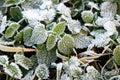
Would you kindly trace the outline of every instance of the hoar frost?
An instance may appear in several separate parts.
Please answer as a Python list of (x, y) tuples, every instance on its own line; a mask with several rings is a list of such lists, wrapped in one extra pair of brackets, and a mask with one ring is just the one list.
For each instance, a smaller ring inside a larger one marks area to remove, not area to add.
[(56, 11), (53, 9), (48, 9), (50, 10), (45, 9), (45, 10), (36, 9), (33, 9), (25, 11), (22, 12), (23, 16), (29, 20), (32, 20), (33, 22), (36, 21), (52, 21), (54, 18), (56, 14)]
[(92, 66), (88, 66), (86, 70), (87, 70), (87, 72), (86, 76), (88, 80), (102, 80), (101, 77), (100, 73)]
[(62, 3), (60, 3), (57, 8), (57, 9), (61, 14), (66, 16), (70, 18), (71, 18), (71, 14), (70, 16), (71, 12), (70, 9), (67, 7)]
[(117, 4), (109, 1), (106, 1), (102, 3), (100, 7), (101, 11), (100, 14), (101, 12), (101, 16), (106, 17), (114, 17), (117, 12)]
[(6, 68), (5, 66), (4, 71), (12, 77), (14, 76), (16, 78), (21, 79), (22, 75), (23, 76), (21, 71), (17, 64), (13, 63), (6, 65)]
[(39, 66), (37, 67), (35, 72), (38, 77), (38, 78), (43, 79), (47, 79), (49, 77), (49, 73), (48, 68), (45, 64), (39, 64)]

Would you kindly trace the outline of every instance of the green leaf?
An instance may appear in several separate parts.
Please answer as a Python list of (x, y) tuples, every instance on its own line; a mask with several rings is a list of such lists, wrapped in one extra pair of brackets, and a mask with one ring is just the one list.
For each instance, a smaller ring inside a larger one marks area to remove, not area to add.
[(23, 40), (23, 31), (22, 29), (19, 33), (18, 32), (14, 38), (15, 41), (19, 41), (18, 42)]
[(5, 4), (3, 4), (7, 7), (14, 5), (17, 5), (25, 1), (26, 0), (6, 0)]
[(118, 65), (120, 65), (120, 45), (116, 46), (116, 47), (113, 51), (113, 58), (117, 64)]
[(27, 46), (31, 46), (33, 44), (31, 43), (30, 42), (30, 37), (31, 39), (33, 29), (31, 27), (27, 27), (22, 31), (24, 31), (23, 34), (23, 40), (25, 45)]
[(53, 33), (54, 32), (58, 35), (59, 35), (63, 34), (65, 29), (66, 23), (64, 22), (59, 22), (58, 25), (57, 23), (53, 29)]
[(11, 7), (10, 10), (10, 16), (16, 21), (20, 21), (18, 20), (22, 19), (22, 17), (21, 8), (18, 6), (14, 7)]
[[(119, 14), (120, 16), (120, 3), (117, 3), (117, 14)], [(120, 2), (119, 0), (117, 1)], [(116, 1), (117, 0), (115, 0), (115, 1)]]
[(14, 55), (15, 63), (18, 64), (27, 70), (30, 70), (28, 69), (32, 68), (33, 64), (31, 60), (23, 55), (19, 54), (16, 54)]
[(52, 0), (53, 3), (58, 4), (59, 2), (59, 0)]
[(5, 55), (1, 55), (0, 58), (0, 65), (6, 66), (4, 65), (8, 64), (8, 57)]
[(9, 64), (4, 67), (4, 71), (9, 75), (12, 77), (19, 79), (21, 79), (22, 75), (22, 73), (20, 69), (17, 64), (13, 63), (12, 63), (10, 64)]
[(37, 57), (38, 63), (45, 64), (48, 66), (50, 66), (52, 62), (55, 62), (57, 58), (56, 55), (56, 50), (55, 52), (56, 48), (53, 49), (49, 51), (48, 52), (45, 44), (40, 44), (42, 45), (37, 45), (37, 51), (36, 55)]
[(47, 33), (45, 29), (45, 26), (41, 24), (36, 26), (35, 26), (33, 30), (32, 35), (30, 39), (31, 43), (36, 44), (41, 44), (45, 42), (47, 38), (48, 34), (47, 36)]
[(7, 29), (5, 33), (5, 37), (8, 38), (12, 37), (19, 28), (21, 26), (17, 23), (11, 23)]
[(92, 11), (83, 11), (81, 14), (81, 16), (83, 20), (83, 21), (87, 23), (92, 22), (92, 21), (94, 17), (94, 15)]
[(73, 49), (75, 45), (73, 37), (69, 36), (71, 35), (65, 34), (62, 39), (58, 42), (58, 47), (59, 51), (66, 55), (70, 54), (72, 49), (72, 47)]
[(47, 40), (46, 46), (47, 50), (51, 50), (53, 47), (54, 49), (54, 47), (56, 44), (57, 40), (57, 36), (53, 34), (49, 35), (49, 36)]
[(11, 3), (14, 4), (12, 3), (17, 3), (21, 0), (6, 0), (6, 3)]

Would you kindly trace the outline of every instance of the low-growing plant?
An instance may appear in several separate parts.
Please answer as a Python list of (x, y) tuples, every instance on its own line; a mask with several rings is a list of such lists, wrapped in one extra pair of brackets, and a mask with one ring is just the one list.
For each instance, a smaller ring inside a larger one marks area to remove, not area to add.
[(120, 24), (120, 0), (1, 0), (0, 3), (0, 52), (0, 80), (58, 80), (119, 80), (120, 78), (119, 72), (120, 58), (120, 50), (119, 52), (120, 44), (120, 34), (119, 30)]

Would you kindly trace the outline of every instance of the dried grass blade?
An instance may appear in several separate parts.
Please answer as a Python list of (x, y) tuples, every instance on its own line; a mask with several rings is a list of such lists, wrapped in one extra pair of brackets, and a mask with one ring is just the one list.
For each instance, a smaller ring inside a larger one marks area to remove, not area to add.
[(28, 48), (16, 47), (12, 47), (1, 45), (0, 46), (0, 50), (6, 52), (34, 52), (35, 50), (36, 49)]

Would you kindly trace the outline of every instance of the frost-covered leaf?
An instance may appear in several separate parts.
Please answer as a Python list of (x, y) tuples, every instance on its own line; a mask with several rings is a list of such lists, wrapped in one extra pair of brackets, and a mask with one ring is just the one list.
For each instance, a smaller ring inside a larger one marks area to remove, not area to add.
[(39, 15), (40, 11), (39, 9), (32, 9), (28, 10), (22, 11), (23, 17), (28, 18), (26, 19), (31, 20), (35, 21), (40, 20), (40, 13)]
[(6, 28), (7, 16), (5, 16), (2, 18), (2, 22), (0, 28), (0, 33), (2, 33), (5, 29)]
[(73, 36), (75, 43), (75, 48), (82, 48), (80, 49), (87, 48), (91, 43), (92, 37), (86, 35), (80, 34), (75, 35)]
[(40, 65), (36, 68), (35, 72), (38, 78), (40, 78), (40, 80), (43, 79), (48, 79), (49, 75), (49, 71), (47, 66), (44, 64), (38, 64)]
[(88, 4), (91, 8), (95, 8), (96, 10), (100, 10), (97, 3), (92, 2), (88, 2)]
[[(43, 21), (47, 22), (47, 23), (52, 21), (54, 18), (56, 14), (56, 13), (55, 9), (51, 9), (47, 10), (47, 9), (42, 10), (38, 9), (29, 9), (31, 10), (27, 10), (22, 12), (23, 16), (24, 17), (28, 19), (30, 21), (30, 20), (34, 22), (35, 21)], [(32, 23), (30, 23), (30, 24), (31, 24)]]
[(102, 34), (106, 32), (104, 29), (100, 29), (98, 30), (94, 30), (90, 32), (91, 35), (95, 37), (96, 36), (100, 34)]
[(102, 17), (114, 17), (116, 15), (117, 11), (117, 4), (113, 2), (109, 1), (106, 1), (102, 3), (100, 7), (101, 11), (100, 13)]
[(68, 19), (67, 24), (68, 22), (67, 26), (68, 24), (68, 29), (74, 34), (76, 34), (80, 32), (81, 28), (80, 22), (77, 20)]
[(41, 44), (43, 45), (37, 45), (37, 51), (36, 55), (37, 57), (38, 63), (45, 64), (48, 66), (50, 66), (51, 63), (56, 61), (57, 57), (56, 54), (56, 50), (55, 52), (56, 48), (49, 51), (48, 52), (45, 44)]
[(120, 15), (116, 15), (117, 22), (118, 21), (120, 21)]
[(9, 61), (8, 62), (8, 57), (5, 55), (1, 55), (0, 58), (0, 65), (4, 65), (3, 66), (7, 65)]
[[(72, 76), (76, 76), (77, 74), (75, 74), (77, 72), (76, 69), (78, 70), (78, 72), (80, 72), (81, 74), (82, 70), (79, 69), (78, 66), (80, 66), (81, 63), (79, 62), (79, 59), (76, 57), (73, 56), (69, 60), (69, 61), (63, 62), (63, 69), (64, 69), (64, 71), (68, 74)], [(76, 67), (76, 68), (75, 67)], [(80, 71), (79, 70), (80, 70)], [(73, 72), (74, 71), (74, 72)]]
[(33, 55), (29, 58), (33, 64), (33, 68), (34, 68), (38, 65), (37, 56), (35, 55)]
[(102, 17), (104, 18), (98, 17), (96, 21), (95, 22), (98, 26), (102, 26), (108, 21), (113, 20), (111, 18), (107, 17)]
[(53, 34), (50, 34), (47, 40), (46, 47), (48, 51), (55, 47), (57, 40), (57, 36)]
[(10, 16), (16, 21), (20, 21), (18, 20), (22, 19), (22, 17), (21, 8), (18, 6), (14, 7), (11, 7), (10, 10)]
[(58, 4), (57, 10), (63, 15), (65, 15), (67, 17), (71, 18), (71, 14), (70, 16), (71, 12), (71, 10), (62, 3)]
[(51, 8), (53, 4), (51, 0), (47, 0), (49, 1), (44, 1), (42, 5), (39, 7), (42, 9), (50, 9)]
[(63, 74), (62, 76), (61, 74), (61, 79), (59, 80), (71, 80), (69, 76), (67, 74)]
[(23, 31), (23, 40), (25, 45), (27, 46), (31, 46), (33, 44), (31, 43), (30, 42), (30, 37), (31, 39), (33, 29), (30, 27), (26, 27)]
[(92, 66), (88, 66), (86, 70), (87, 70), (87, 75), (86, 73), (87, 80), (102, 80), (100, 73)]
[[(68, 65), (65, 67), (66, 64), (64, 64), (64, 68), (66, 73), (70, 75), (69, 76), (78, 77), (82, 74), (82, 70), (81, 67), (79, 67), (80, 65), (79, 59), (76, 57), (73, 56), (71, 57), (69, 62), (67, 61)], [(68, 68), (68, 71), (67, 71), (67, 68)], [(68, 67), (67, 67), (68, 66)]]
[(66, 26), (65, 22), (60, 22), (54, 26), (53, 31), (54, 32), (58, 35), (60, 35), (64, 33), (65, 27)]
[(40, 15), (40, 18), (44, 20), (40, 20), (42, 21), (45, 21), (47, 23), (51, 22), (55, 17), (56, 13), (55, 9), (50, 9), (48, 10), (46, 9), (40, 12), (41, 17)]
[(109, 80), (120, 80), (120, 75), (116, 75), (116, 76), (111, 77)]
[(0, 20), (1, 22), (3, 17), (2, 10), (0, 10), (0, 11)]
[(36, 25), (33, 30), (32, 33), (32, 35), (30, 39), (30, 42), (34, 44), (41, 44), (45, 42), (47, 38), (48, 35), (45, 29), (45, 26), (42, 24), (38, 24), (40, 25)]
[(17, 33), (14, 37), (14, 40), (19, 42), (20, 41), (24, 40), (23, 39), (23, 30), (21, 30), (21, 31)]
[(73, 37), (71, 35), (65, 34), (62, 39), (58, 42), (58, 50), (64, 54), (67, 55), (71, 53), (72, 47), (73, 49), (75, 45)]
[(119, 35), (117, 39), (116, 39), (119, 44), (120, 44), (120, 37)]
[(12, 37), (19, 28), (21, 26), (17, 23), (11, 23), (5, 32), (5, 37), (8, 38)]
[(93, 45), (97, 46), (98, 47), (103, 47), (107, 45), (110, 41), (111, 40), (109, 36), (111, 36), (107, 33), (102, 33), (97, 35), (94, 37), (96, 38), (91, 41)]
[(27, 70), (30, 70), (28, 69), (32, 68), (33, 64), (31, 60), (23, 55), (21, 54), (14, 54), (15, 63), (18, 64)]
[(120, 46), (119, 45), (117, 46), (116, 47), (113, 52), (113, 57), (115, 61), (117, 64), (118, 65), (120, 65)]
[(9, 64), (7, 64), (4, 68), (4, 72), (5, 72), (11, 76), (12, 77), (16, 78), (21, 79), (22, 75), (22, 73), (20, 69), (17, 64), (13, 63)]
[(94, 15), (92, 11), (83, 11), (81, 14), (81, 16), (84, 22), (88, 23), (92, 21), (94, 17)]
[[(80, 66), (81, 64), (82, 63), (78, 61), (80, 60), (76, 57), (72, 56), (69, 60), (70, 61), (66, 61), (62, 63), (63, 67), (62, 65), (62, 72), (61, 70), (62, 73), (60, 74), (64, 73), (62, 74), (67, 74), (68, 76), (72, 76), (73, 78), (77, 78), (82, 75), (83, 70), (82, 69)], [(58, 67), (58, 66), (57, 65), (57, 67)]]
[(70, 76), (77, 77), (79, 77), (82, 73), (82, 68), (81, 67), (77, 67), (73, 65), (69, 67), (69, 69), (70, 73), (69, 71)]
[(3, 5), (7, 7), (14, 5), (17, 5), (25, 1), (26, 0), (6, 0), (5, 4)]
[(73, 65), (77, 67), (80, 65), (79, 59), (76, 57), (72, 56), (70, 59), (70, 65)]
[(107, 32), (111, 35), (112, 35), (116, 32), (117, 32), (115, 23), (112, 21), (107, 21), (103, 26), (106, 31), (107, 29)]
[(44, 1), (46, 0), (34, 0), (36, 1), (32, 0), (25, 0), (23, 4), (22, 2), (22, 7), (24, 10), (33, 9), (34, 8), (35, 9), (40, 7), (40, 6), (43, 2)]
[(105, 74), (106, 78), (109, 79), (114, 76), (118, 75), (119, 74), (117, 70), (114, 69), (110, 71), (106, 71)]

